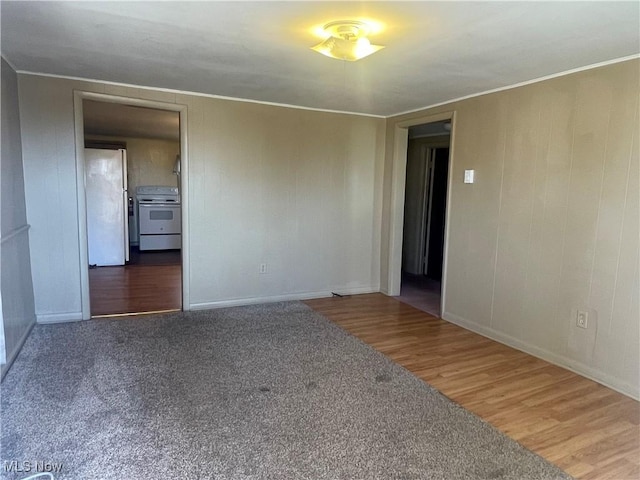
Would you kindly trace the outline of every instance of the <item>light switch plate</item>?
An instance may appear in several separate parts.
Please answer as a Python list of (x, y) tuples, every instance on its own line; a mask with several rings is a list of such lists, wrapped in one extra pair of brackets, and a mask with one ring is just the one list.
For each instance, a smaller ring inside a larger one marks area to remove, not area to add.
[(464, 175), (464, 183), (470, 184), (474, 183), (475, 171), (473, 170), (465, 170)]

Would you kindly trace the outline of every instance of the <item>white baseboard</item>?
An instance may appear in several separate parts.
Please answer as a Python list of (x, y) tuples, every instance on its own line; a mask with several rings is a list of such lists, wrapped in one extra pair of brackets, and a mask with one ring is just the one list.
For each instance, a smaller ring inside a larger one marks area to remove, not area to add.
[[(189, 304), (189, 310), (200, 310), (267, 303), (286, 301), (305, 300), (317, 298), (323, 298), (332, 296), (332, 291), (341, 295), (352, 295), (374, 293), (380, 292), (379, 286), (365, 286), (361, 287), (337, 288), (331, 291), (311, 292), (306, 292), (273, 296), (241, 298), (208, 302), (196, 303)], [(38, 324), (49, 324), (82, 321), (82, 312), (63, 312), (65, 313), (45, 314), (36, 314)]]
[(38, 324), (50, 324), (70, 322), (81, 321), (82, 319), (82, 312), (64, 312), (66, 313), (46, 314), (36, 314)]
[[(215, 301), (211, 302), (193, 303), (189, 306), (191, 310), (200, 310), (259, 304), (262, 303), (270, 303), (284, 301), (296, 301), (330, 297), (332, 296), (332, 291), (322, 291), (318, 292), (308, 292), (261, 297), (254, 297)], [(375, 293), (379, 292), (379, 287), (369, 286), (364, 287), (346, 288), (338, 288), (333, 291), (340, 295), (355, 295), (360, 294)]]
[(445, 311), (441, 316), (441, 318), (476, 333), (514, 348), (571, 371), (610, 388), (618, 392), (637, 400), (640, 400), (640, 389), (636, 386), (582, 363), (531, 344), (522, 341), (488, 327), (484, 326)]
[(36, 319), (34, 317), (31, 323), (25, 330), (17, 343), (14, 347), (12, 351), (8, 353), (5, 364), (0, 365), (0, 381), (2, 380), (14, 361), (18, 354), (21, 350), (25, 342), (36, 323)]

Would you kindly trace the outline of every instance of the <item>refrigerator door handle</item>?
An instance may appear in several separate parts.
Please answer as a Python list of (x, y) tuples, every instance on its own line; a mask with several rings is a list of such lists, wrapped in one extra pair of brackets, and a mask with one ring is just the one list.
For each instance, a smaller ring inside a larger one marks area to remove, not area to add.
[(125, 264), (130, 260), (130, 252), (129, 229), (129, 207), (127, 165), (127, 161), (126, 150), (121, 149), (123, 180), (123, 213), (124, 211), (123, 220)]
[(128, 190), (124, 189), (122, 195), (123, 203), (123, 207), (125, 214), (123, 217), (124, 219), (123, 223), (124, 233), (124, 244), (125, 262), (128, 262), (130, 259), (129, 236), (129, 217), (127, 213), (128, 211), (129, 200), (128, 197)]

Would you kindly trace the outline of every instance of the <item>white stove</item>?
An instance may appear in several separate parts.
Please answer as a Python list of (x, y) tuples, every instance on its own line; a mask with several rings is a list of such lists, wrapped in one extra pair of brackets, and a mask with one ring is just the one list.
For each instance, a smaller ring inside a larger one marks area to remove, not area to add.
[(137, 186), (136, 191), (136, 200), (138, 216), (139, 247), (140, 251), (149, 250), (181, 249), (181, 206), (179, 193), (177, 187), (163, 186)]

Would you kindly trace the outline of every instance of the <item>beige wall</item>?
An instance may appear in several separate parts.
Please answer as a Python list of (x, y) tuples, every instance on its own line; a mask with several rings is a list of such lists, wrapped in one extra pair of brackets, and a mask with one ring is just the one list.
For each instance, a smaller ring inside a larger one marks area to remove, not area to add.
[[(36, 305), (39, 321), (74, 319), (80, 311), (79, 241), (76, 202), (73, 89), (183, 104), (188, 106), (190, 273), (192, 308), (285, 298), (299, 298), (337, 292), (388, 290), (392, 197), (400, 185), (395, 180), (393, 158), (396, 123), (455, 110), (444, 318), (578, 371), (634, 396), (639, 396), (639, 283), (638, 60), (587, 71), (386, 120), (285, 108), (87, 82), (23, 75), (19, 79), (27, 213), (33, 226), (31, 248)], [(575, 309), (589, 310), (589, 328), (581, 331), (575, 327)], [(462, 184), (463, 170), (476, 169), (476, 184)], [(268, 263), (268, 274), (258, 274), (259, 263)]]
[(92, 140), (117, 141), (126, 143), (127, 151), (127, 159), (128, 181), (130, 196), (134, 195), (136, 187), (142, 185), (160, 185), (177, 186), (177, 176), (173, 173), (176, 157), (180, 152), (180, 145), (178, 141), (144, 138), (120, 137), (97, 135), (85, 135), (85, 139)]
[(26, 215), (19, 108), (18, 103), (18, 79), (15, 71), (2, 59), (1, 77), (1, 135), (0, 218), (0, 343), (0, 375), (3, 377), (35, 322), (34, 301), (29, 252), (29, 232)]
[[(444, 318), (573, 369), (635, 397), (640, 397), (639, 231), (640, 203), (638, 136), (639, 61), (633, 60), (389, 119), (387, 137), (382, 264), (382, 289), (387, 288), (389, 254), (390, 214), (392, 203), (394, 131), (397, 123), (446, 111), (455, 111), (453, 143)], [(575, 327), (576, 308), (590, 312), (587, 330)], [(463, 183), (464, 169), (476, 170), (476, 182), (471, 185)]]
[[(180, 94), (178, 101), (188, 106), (190, 167), (192, 274), (191, 302), (199, 307), (235, 299), (274, 298), (291, 295), (320, 296), (332, 291), (357, 293), (379, 291), (380, 218), (384, 131), (385, 120), (376, 118), (293, 109), (248, 103), (209, 100)], [(267, 263), (269, 274), (257, 275), (259, 263)]]
[[(40, 323), (81, 318), (81, 272), (78, 224), (73, 92), (79, 90), (187, 105), (188, 191), (189, 308), (196, 308), (328, 295), (333, 291), (347, 293), (371, 292), (379, 290), (381, 192), (385, 119), (295, 109), (26, 74), (20, 76), (20, 101), (27, 208), (32, 228), (31, 248), (36, 309)], [(267, 274), (259, 274), (260, 263), (267, 263)]]

